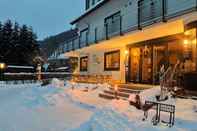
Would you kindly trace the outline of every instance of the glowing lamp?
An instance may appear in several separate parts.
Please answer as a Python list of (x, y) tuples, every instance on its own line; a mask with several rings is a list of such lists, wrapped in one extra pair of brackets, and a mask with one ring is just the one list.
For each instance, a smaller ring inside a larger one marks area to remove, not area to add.
[(184, 45), (188, 45), (189, 43), (190, 42), (186, 39), (183, 41)]
[(129, 51), (127, 50), (125, 50), (125, 55), (128, 55)]
[(5, 63), (0, 63), (0, 69), (3, 70), (4, 70), (6, 66)]
[(192, 42), (192, 44), (196, 44), (197, 42), (197, 40), (195, 38)]
[(188, 31), (184, 32), (185, 37), (186, 36), (189, 36), (191, 34), (189, 33), (191, 32)]

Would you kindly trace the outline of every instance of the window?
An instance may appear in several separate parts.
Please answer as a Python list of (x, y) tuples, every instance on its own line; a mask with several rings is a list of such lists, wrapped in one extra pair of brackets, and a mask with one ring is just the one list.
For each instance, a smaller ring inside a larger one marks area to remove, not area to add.
[(72, 41), (70, 41), (66, 44), (68, 44), (68, 49), (69, 51), (73, 50), (73, 46)]
[(95, 43), (97, 43), (97, 28), (95, 28)]
[(120, 68), (120, 51), (118, 50), (119, 51), (108, 52), (104, 54), (104, 68), (106, 71), (110, 71), (119, 70)]
[(84, 57), (81, 57), (80, 60), (80, 71), (87, 71), (88, 69), (88, 56)]
[(84, 47), (87, 46), (88, 42), (88, 28), (85, 29), (80, 32), (80, 47)]
[(86, 9), (87, 11), (90, 7), (90, 0), (86, 0)]
[(96, 4), (95, 3), (95, 0), (92, 0), (92, 5)]
[(140, 11), (139, 10), (140, 18), (140, 22), (149, 22), (154, 21), (161, 18), (162, 14), (162, 0), (140, 0), (139, 3), (138, 7)]
[(120, 11), (116, 13), (104, 19), (106, 20), (104, 21), (106, 26), (106, 32), (109, 36), (109, 34), (117, 33), (121, 32), (120, 31), (121, 26), (120, 28), (121, 24), (121, 18)]

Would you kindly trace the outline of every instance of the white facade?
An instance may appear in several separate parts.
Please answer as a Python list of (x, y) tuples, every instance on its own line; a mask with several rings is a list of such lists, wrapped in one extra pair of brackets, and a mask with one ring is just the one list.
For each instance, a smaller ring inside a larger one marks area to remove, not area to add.
[[(195, 0), (103, 0), (98, 3), (94, 6), (86, 11), (82, 16), (72, 22), (79, 31), (79, 38), (76, 38), (73, 42), (69, 42), (66, 44), (72, 45), (73, 48), (65, 51), (65, 55), (72, 55), (70, 54), (78, 55), (79, 59), (81, 57), (88, 56), (88, 71), (80, 71), (80, 66), (76, 72), (82, 74), (87, 74), (91, 75), (96, 74), (103, 74), (112, 75), (114, 79), (119, 80), (124, 84), (126, 77), (126, 70), (128, 70), (124, 67), (128, 64), (127, 58), (128, 57), (124, 55), (128, 45), (144, 41), (162, 37), (176, 34), (183, 33), (185, 25), (193, 21), (197, 20), (197, 11), (196, 13), (197, 1)], [(120, 70), (104, 70), (104, 54), (107, 52), (114, 51), (119, 49), (120, 53)], [(115, 20), (111, 22), (112, 27), (111, 26), (109, 30), (112, 28), (116, 28), (117, 30), (110, 35), (106, 30), (107, 26), (109, 27), (111, 25), (106, 25), (106, 19), (111, 18), (113, 15)], [(87, 42), (85, 46), (84, 45), (80, 47), (80, 39), (87, 39)], [(119, 21), (113, 26), (114, 21)], [(85, 35), (83, 34), (85, 29)], [(120, 19), (116, 19), (120, 17)], [(83, 37), (87, 36), (87, 38)]]

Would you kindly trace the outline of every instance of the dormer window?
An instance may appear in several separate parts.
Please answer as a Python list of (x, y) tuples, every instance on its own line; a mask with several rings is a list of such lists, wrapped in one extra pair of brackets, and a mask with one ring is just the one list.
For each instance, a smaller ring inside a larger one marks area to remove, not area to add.
[(90, 7), (90, 0), (86, 0), (86, 9), (87, 11)]
[(90, 9), (92, 7), (97, 3), (102, 0), (86, 0), (86, 10)]

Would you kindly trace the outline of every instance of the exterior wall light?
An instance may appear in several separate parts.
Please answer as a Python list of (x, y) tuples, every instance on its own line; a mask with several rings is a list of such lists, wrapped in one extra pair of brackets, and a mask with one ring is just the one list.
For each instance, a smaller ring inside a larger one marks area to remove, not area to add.
[(0, 70), (4, 70), (6, 67), (5, 63), (0, 63)]
[(186, 39), (183, 41), (184, 45), (188, 45), (189, 43), (190, 42)]
[(192, 42), (192, 44), (197, 44), (197, 40), (195, 38)]
[(190, 31), (188, 31), (184, 32), (185, 37), (186, 36), (189, 36), (190, 35)]
[(0, 80), (1, 82), (4, 78), (4, 71), (6, 67), (6, 64), (4, 63), (0, 63)]
[(129, 53), (129, 51), (127, 50), (125, 50), (125, 55), (128, 55)]

